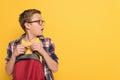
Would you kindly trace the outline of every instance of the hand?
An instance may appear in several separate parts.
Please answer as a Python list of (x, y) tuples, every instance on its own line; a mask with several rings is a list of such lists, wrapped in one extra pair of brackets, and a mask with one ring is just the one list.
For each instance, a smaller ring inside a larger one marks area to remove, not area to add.
[(42, 56), (44, 52), (45, 51), (42, 46), (42, 44), (38, 43), (34, 43), (30, 45), (30, 47), (32, 51), (36, 51), (40, 53)]
[(15, 49), (14, 48), (12, 56), (16, 57), (20, 55), (20, 54), (24, 54), (26, 50), (26, 46), (22, 45), (17, 45)]

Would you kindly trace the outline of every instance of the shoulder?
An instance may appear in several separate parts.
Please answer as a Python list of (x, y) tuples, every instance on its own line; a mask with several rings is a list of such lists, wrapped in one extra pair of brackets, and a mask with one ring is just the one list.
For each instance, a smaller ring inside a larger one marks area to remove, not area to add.
[(13, 40), (9, 42), (8, 46), (11, 46), (15, 44), (15, 40)]
[(54, 43), (52, 39), (48, 37), (44, 38), (46, 44), (51, 45), (55, 44)]
[(10, 45), (14, 45), (15, 43), (15, 45), (21, 42), (21, 40), (25, 35), (26, 34), (22, 34), (22, 36), (16, 39), (9, 42)]
[(11, 46), (15, 46), (17, 43), (19, 39), (14, 39), (16, 40), (11, 40), (8, 45)]

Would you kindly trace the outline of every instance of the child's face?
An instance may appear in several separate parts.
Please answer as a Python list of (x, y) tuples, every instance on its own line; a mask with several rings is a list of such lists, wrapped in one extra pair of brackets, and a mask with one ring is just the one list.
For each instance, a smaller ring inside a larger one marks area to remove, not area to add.
[(42, 35), (44, 27), (44, 21), (42, 20), (42, 16), (39, 14), (37, 13), (33, 15), (29, 24), (30, 24), (29, 32), (34, 35), (37, 36), (38, 36)]

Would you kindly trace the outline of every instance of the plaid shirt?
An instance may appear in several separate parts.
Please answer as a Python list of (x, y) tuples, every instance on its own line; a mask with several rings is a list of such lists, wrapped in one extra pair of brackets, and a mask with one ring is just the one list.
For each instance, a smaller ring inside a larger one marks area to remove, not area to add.
[[(58, 63), (58, 58), (55, 53), (54, 45), (53, 41), (49, 38), (45, 38), (42, 36), (41, 36), (38, 38), (42, 41), (43, 47), (47, 53), (48, 53), (50, 57)], [(23, 34), (20, 38), (14, 41), (11, 41), (8, 46), (7, 50), (7, 54), (6, 61), (8, 62), (10, 59), (13, 51), (16, 46), (16, 45), (21, 44), (21, 41), (24, 36), (25, 38), (25, 34)], [(54, 80), (54, 78), (52, 72), (48, 67), (48, 66), (43, 57), (42, 58), (42, 64), (44, 68), (44, 70), (45, 80)]]

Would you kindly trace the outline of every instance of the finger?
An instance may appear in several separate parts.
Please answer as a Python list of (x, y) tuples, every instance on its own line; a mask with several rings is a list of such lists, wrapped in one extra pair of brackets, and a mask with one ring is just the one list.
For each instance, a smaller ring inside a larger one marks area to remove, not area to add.
[(22, 45), (18, 45), (19, 48), (26, 48), (28, 46)]
[(21, 54), (24, 54), (25, 52), (26, 51), (22, 50), (18, 52)]
[(26, 51), (26, 48), (21, 48), (18, 50), (22, 51)]
[(29, 46), (35, 46), (40, 45), (40, 43), (33, 43)]
[(36, 46), (33, 46), (29, 48), (33, 51), (36, 51), (36, 49), (37, 51)]
[(20, 52), (16, 55), (23, 54), (25, 53), (22, 51), (18, 51)]

